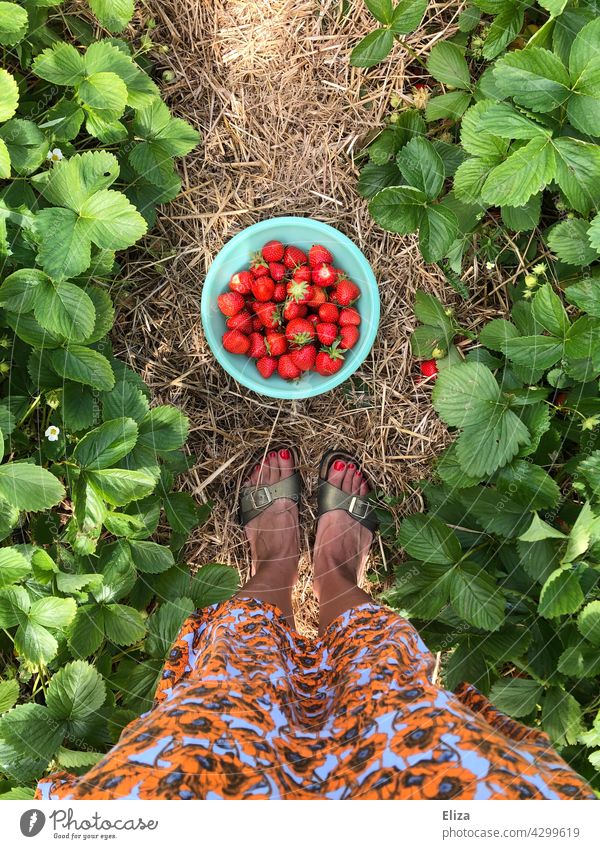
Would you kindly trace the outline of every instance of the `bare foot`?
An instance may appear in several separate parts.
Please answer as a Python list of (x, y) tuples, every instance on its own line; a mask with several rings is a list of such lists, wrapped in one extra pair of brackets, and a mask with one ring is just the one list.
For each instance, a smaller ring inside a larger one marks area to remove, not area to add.
[[(320, 603), (321, 632), (338, 615), (351, 607), (370, 601), (371, 597), (358, 588), (365, 572), (368, 554), (373, 534), (344, 510), (333, 510), (322, 516), (318, 522), (313, 558), (314, 568), (314, 589)], [(327, 479), (333, 485), (347, 493), (364, 496), (369, 494), (370, 488), (361, 470), (352, 463), (336, 460), (330, 468)]]
[[(291, 591), (297, 579), (299, 554), (299, 529), (298, 506), (292, 499), (278, 498), (259, 515), (246, 525), (245, 530), (251, 549), (251, 578), (237, 595), (254, 597), (269, 601), (279, 607), (287, 618), (291, 618)], [(242, 486), (249, 487), (271, 486), (294, 473), (294, 461), (290, 449), (284, 448), (278, 451), (270, 451), (263, 462), (256, 465)]]

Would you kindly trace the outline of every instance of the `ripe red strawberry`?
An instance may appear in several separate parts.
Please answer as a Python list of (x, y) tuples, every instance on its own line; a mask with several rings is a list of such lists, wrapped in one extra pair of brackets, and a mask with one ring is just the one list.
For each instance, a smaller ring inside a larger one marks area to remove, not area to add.
[(317, 323), (316, 328), (317, 336), (322, 345), (329, 346), (333, 344), (338, 335), (338, 328), (336, 324), (330, 323)]
[(290, 380), (296, 379), (301, 375), (301, 371), (294, 363), (289, 354), (284, 354), (279, 358), (278, 365), (278, 373), (283, 379)]
[(246, 335), (250, 334), (253, 330), (253, 316), (245, 309), (227, 319), (226, 325), (230, 329), (236, 329), (245, 334)]
[(339, 322), (338, 322), (341, 326), (346, 325), (353, 325), (358, 326), (361, 321), (360, 315), (355, 308), (345, 308), (341, 310), (339, 317)]
[(283, 281), (286, 273), (286, 269), (282, 262), (270, 262), (269, 265), (269, 273), (272, 279), (277, 283)]
[(261, 252), (264, 259), (267, 263), (278, 262), (283, 258), (284, 252), (284, 245), (280, 242), (276, 240), (271, 240), (264, 245)]
[(281, 303), (286, 300), (287, 294), (287, 288), (285, 283), (276, 283), (274, 287), (273, 296), (273, 300), (277, 303)]
[(283, 317), (285, 321), (289, 321), (295, 318), (303, 317), (303, 310), (305, 309), (305, 305), (302, 305), (293, 300), (289, 300), (285, 305), (283, 312)]
[(275, 285), (269, 277), (263, 276), (254, 280), (251, 287), (253, 296), (257, 301), (264, 302), (270, 301), (273, 298)]
[(317, 314), (313, 313), (312, 313), (307, 316), (306, 317), (308, 321), (316, 327), (316, 326), (319, 322), (319, 318)]
[(335, 304), (329, 303), (320, 304), (318, 311), (318, 316), (321, 322), (330, 323), (338, 323), (340, 313), (338, 308)]
[(256, 366), (260, 374), (267, 379), (271, 377), (273, 373), (277, 370), (278, 362), (276, 358), (272, 356), (265, 356), (258, 359), (256, 363)]
[(307, 371), (313, 368), (317, 354), (316, 346), (310, 344), (298, 349), (292, 351), (290, 355), (293, 362), (301, 371)]
[(264, 327), (260, 318), (258, 315), (255, 315), (252, 320), (252, 330), (257, 331), (261, 331)]
[(329, 376), (334, 374), (339, 371), (343, 364), (343, 355), (337, 346), (334, 345), (316, 354), (315, 369), (321, 376)]
[(250, 346), (250, 339), (239, 331), (234, 329), (226, 331), (222, 338), (223, 347), (229, 352), (235, 354), (246, 354)]
[(253, 278), (252, 274), (248, 271), (241, 271), (234, 274), (231, 278), (229, 284), (230, 289), (243, 295), (247, 295), (250, 291)]
[(314, 245), (309, 249), (308, 260), (311, 268), (315, 268), (322, 263), (332, 263), (333, 259), (332, 255), (326, 248), (321, 245)]
[(297, 346), (301, 346), (310, 342), (315, 338), (315, 328), (310, 322), (303, 318), (298, 318), (290, 321), (287, 325), (285, 334), (288, 341)]
[(222, 313), (227, 316), (232, 316), (240, 312), (244, 308), (245, 304), (244, 298), (240, 293), (229, 291), (218, 296), (217, 300), (218, 306)]
[(308, 312), (308, 306), (304, 303), (298, 304), (299, 308), (299, 312), (298, 317), (303, 318), (307, 316)]
[(283, 262), (286, 268), (290, 269), (307, 263), (307, 258), (303, 251), (297, 247), (289, 244), (285, 249), (283, 257)]
[(292, 276), (293, 280), (301, 282), (305, 282), (310, 283), (312, 278), (312, 274), (311, 269), (306, 264), (295, 269)]
[(267, 350), (273, 357), (277, 357), (287, 352), (288, 347), (286, 338), (284, 333), (278, 332), (272, 332), (266, 332), (265, 341)]
[(268, 351), (265, 342), (265, 337), (259, 332), (254, 332), (249, 335), (250, 345), (247, 354), (250, 357), (257, 359), (267, 355)]
[(250, 266), (250, 270), (254, 278), (258, 278), (263, 276), (267, 276), (269, 272), (268, 265), (262, 257), (261, 253), (259, 252), (252, 255)]
[(256, 309), (256, 312), (263, 326), (267, 328), (274, 329), (279, 326), (281, 322), (280, 311), (276, 304), (269, 302), (264, 303), (259, 303)]
[(307, 282), (291, 280), (287, 285), (287, 293), (290, 299), (292, 299), (298, 303), (305, 303), (313, 296), (313, 286)]
[(311, 277), (313, 283), (325, 287), (332, 286), (336, 281), (337, 276), (335, 271), (331, 265), (329, 265), (324, 263), (313, 269)]
[(308, 307), (315, 309), (327, 301), (327, 294), (324, 288), (315, 285), (313, 288), (313, 293), (310, 299), (306, 302)]
[(360, 336), (360, 330), (354, 325), (345, 325), (340, 328), (340, 333), (341, 339), (340, 344), (340, 348), (344, 350), (351, 349), (357, 342)]
[(436, 361), (432, 358), (431, 360), (423, 361), (419, 366), (422, 375), (426, 377), (436, 378), (438, 373), (438, 369)]
[(335, 291), (335, 301), (342, 306), (348, 306), (360, 297), (360, 289), (351, 280), (346, 279), (338, 281)]

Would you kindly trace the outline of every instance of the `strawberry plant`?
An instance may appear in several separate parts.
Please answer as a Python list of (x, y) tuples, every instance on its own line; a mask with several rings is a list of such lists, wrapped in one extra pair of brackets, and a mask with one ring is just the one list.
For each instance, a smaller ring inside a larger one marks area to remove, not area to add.
[(409, 559), (397, 566), (395, 584), (386, 599), (413, 618), (431, 649), (451, 651), (445, 667), (445, 683), (452, 689), (465, 679), (489, 695), (499, 709), (531, 725), (540, 725), (568, 761), (600, 789), (600, 451), (597, 444), (600, 431), (600, 288), (590, 277), (566, 288), (562, 296), (540, 275), (532, 299), (515, 298), (510, 318), (489, 321), (472, 341), (442, 304), (426, 293), (418, 293), (416, 309), (422, 324), (413, 336), (413, 351), (420, 357), (434, 344), (447, 346), (433, 384), (432, 403), (439, 416), (457, 435), (436, 463), (433, 480), (420, 485), (428, 510), (404, 519), (397, 542)]
[(358, 190), (369, 199), (369, 211), (383, 229), (402, 234), (417, 232), (424, 260), (439, 263), (453, 283), (470, 266), (475, 255), (489, 264), (523, 269), (550, 255), (558, 261), (552, 264), (553, 279), (571, 281), (580, 268), (595, 268), (600, 258), (600, 144), (600, 102), (594, 76), (600, 64), (600, 26), (593, 1), (528, 4), (482, 1), (471, 4), (459, 18), (457, 34), (432, 48), (425, 64), (432, 83), (414, 94), (414, 107), (393, 112), (389, 124), (364, 152), (368, 159), (361, 172)]
[[(0, 798), (30, 798), (35, 781), (49, 768), (86, 769), (112, 745), (124, 724), (149, 705), (167, 650), (185, 616), (194, 608), (229, 597), (238, 583), (235, 571), (220, 565), (203, 566), (193, 578), (178, 559), (188, 534), (207, 514), (187, 493), (172, 491), (177, 475), (187, 468), (187, 418), (173, 406), (153, 405), (150, 392), (140, 377), (114, 356), (108, 336), (115, 318), (110, 285), (119, 273), (116, 252), (134, 245), (154, 222), (156, 206), (176, 197), (181, 185), (173, 161), (196, 146), (199, 134), (185, 122), (171, 116), (152, 77), (150, 65), (123, 40), (108, 37), (94, 42), (88, 24), (65, 14), (59, 2), (0, 3), (0, 377), (0, 770)], [(90, 0), (90, 7), (110, 32), (122, 29), (131, 17), (134, 3)]]
[(395, 39), (412, 32), (418, 28), (427, 10), (427, 0), (400, 0), (395, 4), (390, 0), (365, 0), (365, 4), (377, 22), (382, 25), (374, 30), (361, 40), (354, 48), (351, 55), (351, 62), (354, 66), (368, 68), (384, 60), (392, 49)]
[(506, 273), (505, 293), (513, 305), (509, 316), (492, 319), (476, 334), (459, 326), (453, 311), (423, 291), (417, 294), (415, 311), (420, 323), (411, 339), (413, 354), (421, 361), (416, 382), (432, 389), (432, 405), (456, 437), (435, 465), (434, 479), (420, 485), (428, 511), (405, 518), (396, 544), (410, 558), (399, 565), (387, 600), (414, 619), (431, 649), (447, 652), (444, 679), (451, 689), (464, 680), (477, 684), (505, 713), (544, 730), (566, 759), (600, 790), (600, 499), (599, 400), (600, 354), (600, 105), (597, 75), (600, 68), (600, 26), (595, 2), (584, 0), (529, 2), (473, 0), (461, 13), (452, 37), (433, 46), (424, 63), (430, 79), (396, 105), (388, 123), (366, 149), (358, 187), (380, 227), (399, 234), (417, 233), (423, 259), (439, 264), (449, 282), (464, 296), (469, 295), (462, 276), (473, 265)]

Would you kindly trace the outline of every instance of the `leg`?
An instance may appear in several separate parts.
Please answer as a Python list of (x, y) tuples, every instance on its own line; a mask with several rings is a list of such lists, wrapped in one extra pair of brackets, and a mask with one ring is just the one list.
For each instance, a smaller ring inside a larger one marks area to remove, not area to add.
[[(236, 593), (238, 597), (252, 597), (275, 604), (283, 613), (290, 625), (294, 626), (291, 598), (292, 588), (296, 582), (299, 554), (298, 509), (296, 503), (289, 499), (277, 499), (264, 510), (262, 514), (249, 522), (245, 529), (251, 550), (251, 577), (242, 589)], [(290, 450), (282, 449), (278, 453), (271, 450), (263, 463), (255, 466), (244, 486), (272, 485), (294, 473), (294, 463)]]
[[(334, 510), (319, 518), (313, 556), (315, 577), (314, 589), (320, 604), (320, 634), (324, 631), (332, 620), (350, 608), (372, 601), (371, 597), (357, 586), (363, 577), (372, 537), (371, 532), (343, 510)], [(369, 487), (361, 471), (352, 464), (346, 465), (342, 460), (336, 460), (328, 473), (328, 482), (348, 493), (368, 495)]]

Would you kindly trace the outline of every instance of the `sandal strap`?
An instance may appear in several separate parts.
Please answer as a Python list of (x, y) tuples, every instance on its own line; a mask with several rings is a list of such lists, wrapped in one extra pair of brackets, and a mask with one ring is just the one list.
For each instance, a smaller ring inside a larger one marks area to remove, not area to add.
[(345, 511), (362, 525), (373, 533), (377, 529), (378, 521), (376, 511), (369, 499), (363, 496), (345, 493), (328, 481), (321, 478), (318, 483), (317, 500), (319, 517), (325, 513), (340, 509)]
[(240, 507), (241, 521), (244, 525), (261, 514), (273, 501), (283, 498), (289, 499), (298, 503), (300, 495), (301, 479), (297, 471), (290, 476), (281, 480), (277, 484), (247, 487), (242, 490), (240, 497)]

